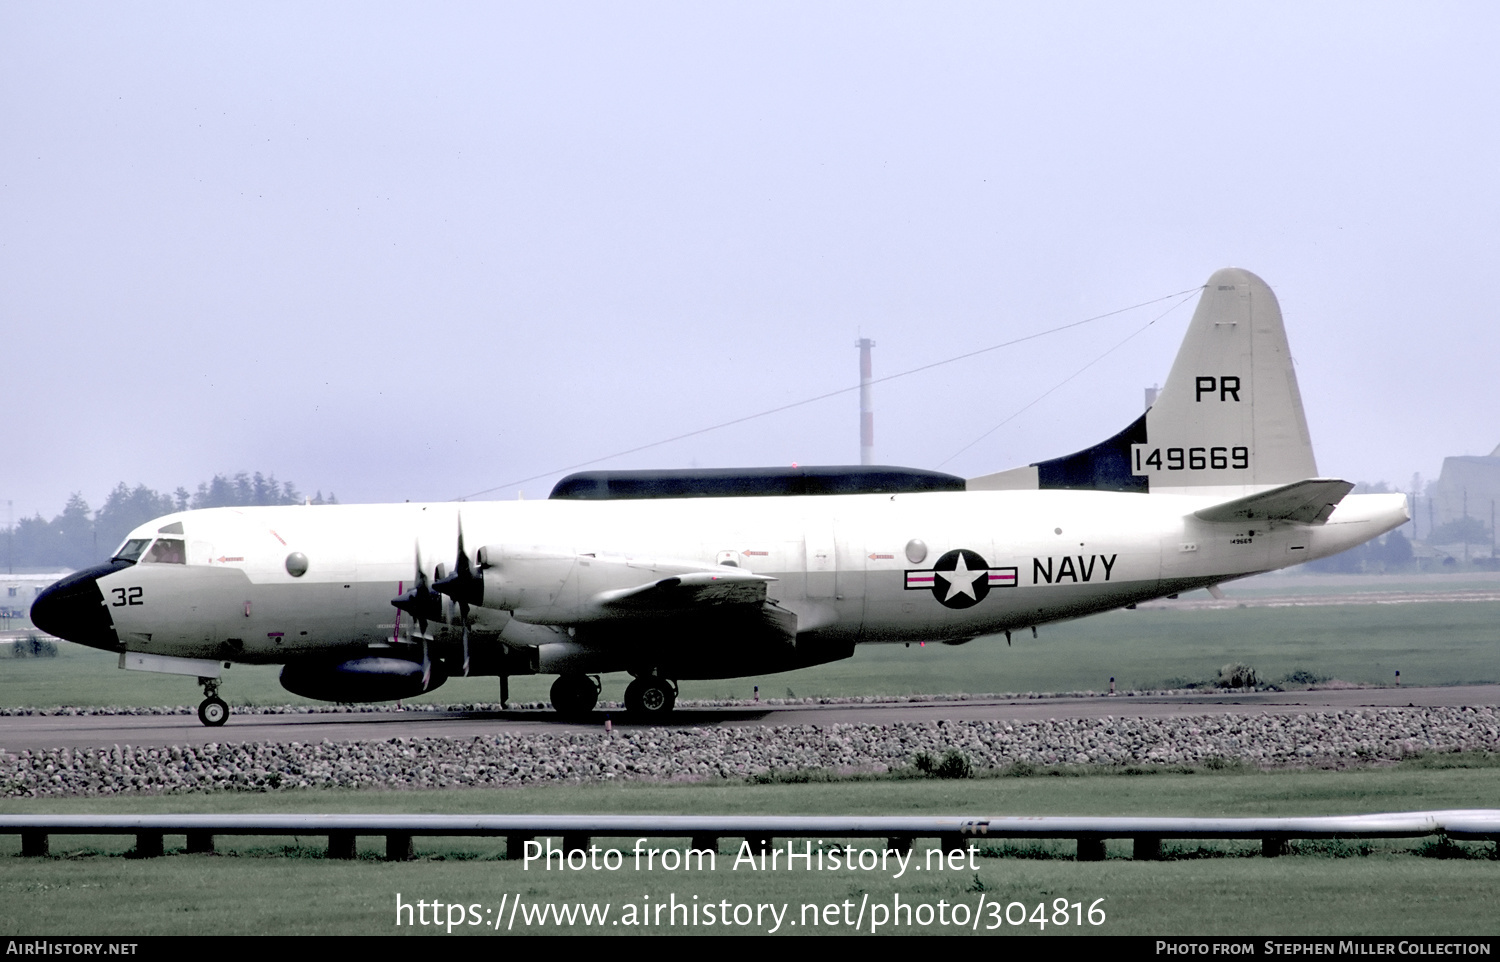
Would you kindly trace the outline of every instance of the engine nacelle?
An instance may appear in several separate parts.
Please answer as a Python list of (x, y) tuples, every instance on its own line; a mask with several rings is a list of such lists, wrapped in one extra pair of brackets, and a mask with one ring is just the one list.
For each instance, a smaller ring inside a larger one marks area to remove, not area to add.
[[(518, 609), (548, 609), (558, 604), (564, 587), (574, 571), (578, 558), (571, 550), (490, 545), (481, 548), (478, 553), (482, 586), (478, 603), (486, 608), (514, 611)], [(575, 585), (571, 594), (576, 595)]]
[(776, 579), (704, 561), (587, 553), (545, 546), (486, 545), (477, 552), (480, 570), (470, 603), (486, 608), (509, 611), (516, 621), (539, 625), (575, 625), (586, 622), (655, 617), (665, 614), (683, 614), (722, 604), (759, 604), (766, 599), (766, 585)]
[(424, 669), (421, 663), (399, 658), (376, 656), (368, 656), (341, 661), (303, 661), (288, 663), (280, 673), (280, 683), (287, 690), (306, 697), (332, 702), (362, 702), (385, 701), (411, 697), (434, 690), (446, 681), (446, 676), (436, 664), (431, 665), (424, 683)]

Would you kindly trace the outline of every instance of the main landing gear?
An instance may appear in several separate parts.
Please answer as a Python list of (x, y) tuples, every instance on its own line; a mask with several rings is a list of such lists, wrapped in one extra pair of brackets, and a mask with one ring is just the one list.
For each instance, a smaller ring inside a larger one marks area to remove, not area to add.
[(222, 726), (227, 722), (230, 712), (228, 704), (218, 697), (219, 679), (200, 678), (206, 698), (199, 704), (198, 715), (203, 725), (210, 727), (217, 727)]
[[(655, 721), (664, 719), (672, 713), (678, 696), (678, 688), (674, 682), (652, 673), (638, 676), (626, 688), (624, 700), (627, 713), (634, 719), (642, 721)], [(578, 673), (559, 675), (551, 689), (551, 704), (560, 715), (574, 718), (585, 716), (593, 711), (598, 702), (602, 687), (597, 677)]]
[(551, 688), (550, 699), (555, 710), (560, 714), (573, 717), (586, 715), (592, 711), (597, 703), (601, 688), (600, 682), (594, 677), (578, 673), (560, 675)]
[(630, 715), (645, 720), (654, 720), (666, 717), (673, 711), (678, 692), (676, 685), (671, 681), (652, 674), (640, 676), (631, 682), (625, 693), (625, 703), (627, 711)]

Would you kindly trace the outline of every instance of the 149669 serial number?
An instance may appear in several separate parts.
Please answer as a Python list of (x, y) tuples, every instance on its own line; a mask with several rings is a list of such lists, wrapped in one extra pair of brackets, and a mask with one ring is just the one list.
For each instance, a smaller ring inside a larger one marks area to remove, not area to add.
[(1217, 446), (1156, 448), (1145, 445), (1132, 445), (1133, 473), (1139, 475), (1165, 471), (1247, 470), (1250, 463), (1250, 452), (1248, 446)]

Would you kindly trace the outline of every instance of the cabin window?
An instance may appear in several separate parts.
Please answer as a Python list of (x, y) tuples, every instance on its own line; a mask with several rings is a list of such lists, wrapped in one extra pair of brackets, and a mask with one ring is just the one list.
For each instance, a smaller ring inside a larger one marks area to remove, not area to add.
[(184, 540), (169, 538), (159, 538), (141, 560), (145, 563), (186, 564), (186, 552)]
[(127, 540), (121, 548), (113, 555), (113, 560), (134, 562), (138, 560), (143, 552), (150, 543), (151, 538)]

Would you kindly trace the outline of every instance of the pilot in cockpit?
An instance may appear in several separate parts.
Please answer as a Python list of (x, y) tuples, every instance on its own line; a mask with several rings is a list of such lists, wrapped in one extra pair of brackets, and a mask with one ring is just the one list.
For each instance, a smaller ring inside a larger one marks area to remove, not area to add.
[(142, 559), (144, 563), (186, 564), (186, 554), (184, 542), (180, 539), (166, 538), (159, 538)]

